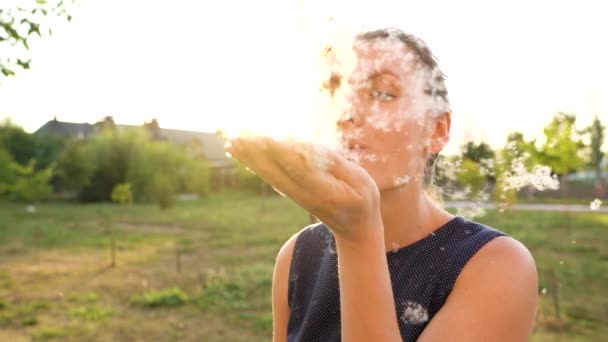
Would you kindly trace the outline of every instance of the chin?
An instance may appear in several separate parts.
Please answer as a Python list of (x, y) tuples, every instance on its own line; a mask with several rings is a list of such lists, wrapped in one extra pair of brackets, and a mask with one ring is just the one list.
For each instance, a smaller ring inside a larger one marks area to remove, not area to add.
[(380, 169), (377, 167), (371, 167), (369, 168), (362, 165), (364, 168), (372, 178), (380, 191), (392, 190), (393, 189), (403, 188), (414, 183), (415, 177), (407, 175), (409, 173), (400, 173), (399, 175), (391, 173), (386, 172), (386, 169)]
[(395, 186), (394, 182), (391, 177), (388, 177), (388, 176), (384, 174), (380, 174), (377, 172), (371, 172), (366, 168), (365, 168), (368, 172), (378, 188), (381, 191), (389, 190), (395, 188)]

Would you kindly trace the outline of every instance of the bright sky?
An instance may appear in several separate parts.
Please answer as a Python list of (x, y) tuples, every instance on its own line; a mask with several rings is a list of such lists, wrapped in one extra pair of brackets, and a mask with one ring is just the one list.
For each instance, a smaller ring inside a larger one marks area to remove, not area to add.
[(334, 1), (331, 6), (322, 1), (275, 0), (247, 1), (208, 1), (79, 0), (72, 24), (58, 24), (53, 37), (38, 41), (32, 48), (32, 69), (0, 83), (0, 119), (8, 116), (31, 132), (56, 115), (60, 121), (93, 122), (112, 114), (118, 123), (138, 124), (157, 117), (162, 127), (212, 131), (234, 125), (269, 124), (276, 118), (275, 127), (300, 127), (307, 111), (302, 89), (309, 89), (313, 50), (303, 39), (312, 37), (311, 28), (322, 30), (329, 16), (334, 16), (333, 24), (364, 25), (370, 28), (390, 26), (404, 29), (423, 38), (432, 48), (448, 78), (448, 86), (453, 112), (453, 134), (449, 150), (454, 150), (467, 135), (488, 141), (495, 146), (503, 146), (508, 131), (523, 131), (528, 138), (538, 136), (557, 110), (578, 114), (579, 128), (588, 125), (595, 113), (608, 124), (608, 54), (605, 35), (608, 29), (603, 1), (532, 1), (520, 0), (497, 3), (488, 1), (367, 1), (354, 6), (355, 1)]

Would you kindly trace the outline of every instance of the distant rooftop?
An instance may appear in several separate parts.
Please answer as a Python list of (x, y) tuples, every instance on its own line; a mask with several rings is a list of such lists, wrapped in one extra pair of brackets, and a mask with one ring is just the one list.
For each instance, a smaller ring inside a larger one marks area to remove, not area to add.
[[(172, 129), (160, 128), (161, 136), (171, 142), (178, 144), (200, 144), (201, 152), (209, 161), (213, 167), (229, 166), (234, 165), (234, 161), (226, 156), (224, 150), (225, 139), (218, 133), (192, 131)], [(57, 119), (53, 119), (41, 126), (34, 134), (54, 134), (66, 137), (87, 138), (95, 133), (94, 125), (87, 123), (78, 123), (58, 121)], [(143, 127), (141, 126), (116, 124), (116, 127), (120, 130), (127, 130)]]

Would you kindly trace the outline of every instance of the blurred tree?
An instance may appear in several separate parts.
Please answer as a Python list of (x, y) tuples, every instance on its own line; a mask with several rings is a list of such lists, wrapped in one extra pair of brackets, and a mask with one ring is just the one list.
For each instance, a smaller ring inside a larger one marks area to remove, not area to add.
[(150, 136), (152, 140), (158, 141), (163, 140), (163, 137), (160, 126), (157, 119), (153, 119), (149, 122), (145, 122), (142, 127), (147, 131)]
[(15, 200), (32, 204), (45, 199), (52, 193), (52, 188), (50, 184), (50, 181), (53, 176), (53, 171), (54, 167), (52, 165), (37, 172), (35, 168), (36, 161), (33, 158), (25, 167), (15, 162), (10, 164), (15, 173), (15, 180), (13, 184), (10, 184), (8, 189), (11, 197)]
[(178, 173), (178, 183), (176, 188), (177, 192), (188, 193), (194, 193), (203, 196), (209, 193), (210, 189), (210, 185), (211, 169), (207, 160), (191, 151), (187, 150), (181, 152), (182, 156), (182, 164)]
[(552, 171), (560, 177), (561, 188), (563, 197), (568, 196), (568, 188), (567, 175), (571, 172), (577, 171), (584, 166), (584, 159), (582, 156), (584, 145), (578, 133), (575, 128), (576, 116), (560, 112), (554, 116), (550, 124), (544, 128), (544, 133), (546, 140), (541, 147), (538, 154), (538, 161), (542, 164), (551, 167)]
[(35, 158), (37, 145), (36, 138), (32, 135), (24, 131), (21, 127), (14, 125), (11, 121), (7, 119), (0, 126), (0, 146), (4, 147), (16, 162), (22, 165), (26, 165), (31, 159)]
[[(513, 171), (514, 162), (517, 161), (516, 165), (522, 163), (526, 169), (531, 170), (534, 166), (538, 164), (538, 153), (535, 140), (526, 141), (522, 132), (513, 132), (508, 134), (506, 144), (504, 148), (497, 151), (495, 160), (494, 171), (496, 178), (496, 182), (494, 190), (494, 198), (503, 205), (511, 205), (515, 203), (517, 196), (517, 190), (513, 189), (507, 189), (506, 184), (506, 179)], [(529, 195), (533, 195), (533, 189), (529, 187)]]
[(175, 198), (176, 191), (175, 186), (176, 181), (168, 174), (159, 172), (155, 172), (148, 189), (148, 193), (153, 200), (158, 204), (161, 209), (165, 209), (169, 208), (173, 205)]
[[(64, 17), (70, 22), (72, 18), (68, 11), (69, 6), (75, 2), (75, 0), (28, 0), (19, 2), (19, 5), (3, 4), (0, 10), (0, 49), (5, 52), (0, 57), (0, 84), (4, 77), (14, 76), (18, 69), (24, 70), (30, 68), (31, 61), (26, 52), (29, 50), (29, 43), (32, 37), (36, 35), (42, 37), (44, 31), (43, 26), (45, 17)], [(52, 35), (52, 30), (48, 28), (48, 34)], [(11, 54), (6, 54), (7, 50)]]
[(590, 158), (589, 165), (592, 167), (596, 174), (596, 178), (597, 182), (602, 182), (602, 175), (601, 164), (604, 157), (604, 153), (601, 150), (603, 142), (604, 142), (605, 134), (604, 130), (606, 129), (596, 115), (591, 125), (583, 130), (583, 134), (588, 134), (590, 137)]
[(476, 194), (480, 193), (483, 189), (486, 182), (486, 177), (483, 173), (481, 169), (480, 164), (472, 160), (468, 159), (463, 159), (457, 172), (457, 179), (459, 184), (464, 187), (469, 189), (472, 194)]
[(489, 160), (494, 159), (495, 153), (492, 149), (488, 143), (482, 142), (478, 144), (472, 141), (468, 141), (467, 143), (461, 146), (462, 156), (462, 160), (467, 159), (479, 163), (483, 160)]
[(0, 123), (0, 146), (3, 146), (16, 162), (22, 165), (27, 165), (31, 159), (36, 159), (36, 170), (41, 170), (51, 165), (57, 160), (63, 149), (65, 144), (65, 139), (59, 136), (49, 135), (36, 135), (27, 133), (20, 127), (14, 124), (8, 119)]
[(34, 157), (37, 161), (37, 169), (42, 169), (52, 164), (56, 163), (62, 154), (68, 142), (67, 138), (57, 135), (42, 134), (38, 135), (32, 134), (36, 147)]
[[(491, 183), (495, 182), (495, 178), (493, 170), (493, 166), (495, 157), (495, 153), (488, 143), (482, 142), (478, 144), (472, 141), (469, 141), (461, 146), (461, 158), (462, 162), (469, 161), (476, 164), (477, 168), (469, 163), (465, 163), (468, 165), (462, 165), (462, 167), (467, 167), (467, 169), (460, 170), (461, 176), (459, 180), (462, 186), (464, 180), (462, 177), (467, 178), (466, 182), (472, 181), (480, 175), (481, 179)], [(472, 186), (472, 190), (476, 191), (477, 184), (471, 184), (465, 183)]]
[(139, 197), (152, 200), (159, 204), (162, 209), (167, 208), (172, 205), (177, 189), (180, 176), (183, 172), (183, 158), (176, 146), (163, 142), (148, 141), (140, 146), (133, 158), (133, 165), (129, 172), (128, 178), (134, 184), (134, 188)]
[(161, 208), (167, 208), (171, 206), (177, 193), (195, 193), (201, 195), (207, 194), (209, 187), (209, 167), (207, 161), (186, 147), (175, 145), (165, 141), (147, 141), (141, 144), (133, 156), (132, 166), (129, 170), (128, 179), (134, 186), (134, 191), (140, 198), (153, 200), (159, 204)]
[(77, 194), (89, 184), (92, 175), (95, 169), (94, 161), (90, 154), (90, 150), (89, 142), (82, 140), (75, 140), (68, 144), (59, 158), (57, 165), (57, 175), (61, 185), (59, 190), (65, 190)]
[(107, 116), (100, 120), (101, 121), (95, 123), (94, 125), (94, 129), (98, 132), (103, 132), (107, 131), (116, 132), (117, 130), (117, 125), (116, 125), (112, 116)]
[(508, 134), (507, 138), (507, 142), (505, 148), (507, 151), (511, 161), (516, 158), (522, 158), (526, 160), (526, 165), (531, 166), (536, 163), (536, 159), (538, 158), (538, 151), (536, 147), (536, 140), (526, 141), (522, 132), (513, 132)]
[(16, 177), (14, 168), (11, 166), (14, 162), (14, 161), (11, 155), (4, 147), (0, 145), (0, 198), (4, 198), (8, 194), (10, 186), (15, 182)]
[(141, 134), (137, 134), (130, 132), (127, 134), (119, 134), (112, 130), (104, 130), (90, 139), (88, 147), (85, 153), (90, 159), (93, 166), (93, 170), (88, 182), (81, 190), (79, 196), (82, 201), (111, 201), (111, 191), (116, 185), (127, 182), (127, 176), (132, 159), (135, 152), (146, 140)]

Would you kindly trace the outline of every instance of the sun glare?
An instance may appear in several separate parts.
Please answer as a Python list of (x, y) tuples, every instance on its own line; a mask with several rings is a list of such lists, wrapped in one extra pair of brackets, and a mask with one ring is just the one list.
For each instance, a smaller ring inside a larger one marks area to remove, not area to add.
[(270, 46), (271, 50), (264, 55), (273, 57), (256, 60), (257, 65), (252, 75), (247, 75), (241, 83), (242, 90), (240, 100), (234, 104), (238, 109), (230, 112), (221, 123), (222, 130), (230, 137), (246, 134), (269, 136), (280, 139), (291, 138), (331, 146), (335, 143), (335, 129), (336, 113), (332, 112), (328, 105), (328, 96), (322, 89), (323, 82), (328, 78), (329, 72), (325, 50), (331, 44), (335, 50), (341, 42), (346, 42), (352, 35), (352, 28), (336, 25), (333, 17), (313, 8), (308, 8), (301, 3), (282, 14), (291, 16), (290, 24), (283, 27), (274, 35), (261, 37), (260, 46)]

